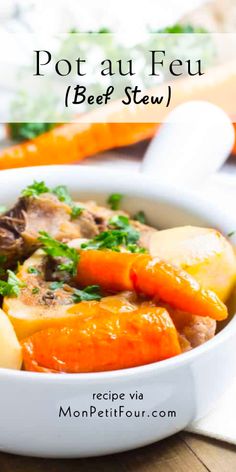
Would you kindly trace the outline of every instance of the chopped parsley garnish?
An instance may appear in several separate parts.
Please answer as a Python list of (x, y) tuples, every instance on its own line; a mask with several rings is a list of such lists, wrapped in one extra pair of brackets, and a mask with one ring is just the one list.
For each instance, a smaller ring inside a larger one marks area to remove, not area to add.
[(158, 33), (167, 34), (182, 34), (189, 33), (193, 34), (200, 33), (207, 33), (207, 30), (199, 26), (195, 26), (188, 24), (177, 24), (179, 23), (175, 24), (176, 25), (166, 27), (162, 29), (158, 30)]
[(71, 211), (71, 219), (75, 219), (76, 218), (83, 212), (83, 208), (76, 205), (73, 205)]
[(7, 270), (8, 277), (7, 281), (0, 280), (0, 294), (3, 296), (18, 296), (20, 293), (20, 289), (26, 285), (18, 279), (18, 278), (13, 271), (9, 270)]
[(139, 211), (134, 215), (133, 219), (140, 222), (142, 224), (146, 224), (146, 217), (144, 212), (143, 211)]
[(34, 287), (32, 290), (32, 294), (35, 295), (39, 293), (40, 291), (39, 287)]
[(125, 232), (125, 245), (131, 244), (135, 244), (139, 239), (140, 237), (140, 233), (133, 227), (130, 224), (129, 218), (127, 216), (119, 215), (114, 215), (109, 221), (109, 225), (114, 228), (123, 231), (124, 234)]
[(39, 275), (40, 273), (40, 272), (36, 267), (32, 266), (30, 266), (29, 268), (28, 266), (27, 272), (31, 274)]
[(59, 185), (52, 190), (52, 193), (56, 195), (59, 200), (60, 201), (65, 203), (69, 206), (71, 207), (71, 218), (73, 219), (77, 218), (82, 212), (83, 210), (84, 209), (76, 205), (74, 205), (73, 200), (72, 200), (70, 195), (69, 194), (67, 187), (63, 185)]
[(24, 189), (21, 193), (22, 196), (27, 197), (33, 197), (37, 198), (39, 196), (44, 193), (50, 193), (55, 194), (58, 200), (66, 204), (71, 207), (71, 218), (74, 219), (78, 217), (82, 212), (83, 208), (78, 206), (74, 204), (66, 186), (62, 185), (57, 186), (53, 189), (48, 188), (43, 181), (39, 182), (35, 181), (33, 183)]
[(145, 253), (147, 252), (146, 248), (138, 246), (139, 245), (133, 244), (129, 244), (126, 248), (129, 252), (134, 253)]
[(24, 140), (28, 139), (32, 139), (41, 134), (51, 130), (52, 129), (56, 126), (54, 123), (35, 123), (23, 122), (21, 123), (8, 123), (8, 127), (10, 128), (10, 134), (12, 139), (16, 139), (21, 141)]
[(71, 206), (72, 204), (73, 203), (68, 191), (67, 187), (63, 185), (60, 185), (56, 187), (52, 190), (52, 193), (56, 195), (59, 200), (60, 201), (65, 203)]
[(231, 237), (235, 235), (236, 234), (236, 230), (232, 231), (226, 235), (228, 236), (226, 237)]
[(123, 197), (122, 195), (118, 193), (114, 193), (109, 196), (107, 202), (112, 210), (118, 210), (120, 208), (120, 204)]
[(63, 287), (64, 283), (63, 281), (54, 281), (56, 282), (52, 282), (49, 287), (51, 291), (52, 289), (53, 291), (59, 289)]
[(108, 223), (111, 229), (107, 229), (106, 231), (102, 232), (87, 242), (81, 245), (81, 249), (98, 249), (96, 250), (109, 249), (119, 252), (121, 246), (131, 252), (145, 252), (145, 249), (140, 247), (136, 244), (140, 237), (140, 233), (130, 225), (129, 218), (125, 216), (121, 215), (116, 215), (110, 219)]
[(60, 185), (58, 186), (52, 190), (52, 193), (54, 193), (60, 201), (65, 203), (69, 206), (71, 207), (71, 218), (73, 219), (77, 218), (82, 212), (83, 210), (84, 209), (76, 205), (74, 205), (73, 200), (72, 200), (70, 195), (69, 194), (67, 187), (63, 185)]
[(90, 285), (92, 286), (87, 286), (86, 288), (82, 290), (76, 289), (75, 290), (73, 294), (73, 301), (76, 303), (83, 301), (89, 301), (96, 300), (100, 300), (102, 297), (100, 290), (100, 286), (96, 285)]
[(30, 185), (25, 188), (21, 193), (22, 196), (27, 197), (37, 197), (42, 194), (50, 191), (43, 181), (39, 182), (35, 181)]
[(66, 244), (58, 241), (52, 238), (49, 234), (44, 231), (39, 231), (40, 236), (38, 239), (41, 244), (43, 249), (45, 253), (54, 258), (61, 257), (66, 259), (66, 261), (58, 265), (58, 269), (62, 271), (66, 271), (73, 276), (76, 274), (77, 266), (79, 259), (79, 255), (75, 248), (71, 248)]

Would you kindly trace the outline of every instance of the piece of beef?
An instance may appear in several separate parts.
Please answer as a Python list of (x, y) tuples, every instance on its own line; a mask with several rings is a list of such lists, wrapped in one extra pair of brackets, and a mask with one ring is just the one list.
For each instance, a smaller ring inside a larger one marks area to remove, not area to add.
[(166, 308), (170, 315), (180, 336), (180, 343), (183, 351), (189, 350), (202, 344), (214, 337), (216, 329), (216, 321), (211, 318), (207, 317), (199, 316), (181, 311), (173, 308), (166, 304), (161, 304)]
[(7, 257), (6, 267), (13, 266), (16, 262), (32, 254), (39, 245), (38, 241), (39, 231), (43, 230), (50, 234), (54, 238), (63, 241), (69, 241), (76, 238), (91, 238), (98, 234), (99, 230), (92, 214), (86, 209), (75, 219), (71, 220), (71, 208), (67, 205), (59, 201), (56, 196), (49, 194), (44, 194), (38, 198), (28, 197), (22, 197), (11, 210), (0, 216), (0, 254)]
[[(100, 232), (105, 230), (108, 226), (109, 219), (116, 214), (127, 214), (123, 212), (116, 212), (104, 207), (98, 205), (94, 202), (77, 202), (83, 209), (82, 213), (72, 220), (71, 215), (71, 206), (59, 201), (55, 195), (45, 193), (36, 198), (34, 197), (21, 197), (13, 208), (4, 214), (0, 216), (0, 255), (6, 256), (7, 260), (5, 267), (10, 267), (16, 265), (17, 261), (22, 260), (31, 255), (39, 245), (38, 239), (39, 231), (43, 230), (50, 234), (55, 239), (66, 242), (76, 239), (81, 238), (91, 239)], [(148, 241), (151, 233), (153, 233), (154, 229), (131, 220), (133, 225), (139, 230), (141, 234), (139, 244), (148, 248)]]

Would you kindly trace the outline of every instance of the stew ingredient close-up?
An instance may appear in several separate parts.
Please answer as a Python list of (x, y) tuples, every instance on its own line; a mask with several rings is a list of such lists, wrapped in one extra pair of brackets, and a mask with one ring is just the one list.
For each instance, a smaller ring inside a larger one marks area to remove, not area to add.
[(91, 201), (82, 202), (73, 200), (65, 186), (59, 185), (51, 190), (45, 183), (35, 181), (21, 192), (19, 199), (10, 210), (3, 209), (0, 219), (0, 255), (1, 269), (0, 292), (2, 299), (2, 309), (0, 313), (0, 367), (40, 372), (66, 373), (99, 372), (135, 367), (171, 358), (198, 346), (212, 338), (229, 314), (225, 303), (231, 294), (236, 277), (236, 259), (233, 247), (227, 238), (214, 229), (188, 226), (159, 230), (149, 226), (142, 210), (131, 216), (121, 209), (123, 195), (115, 194), (108, 196), (106, 208)]

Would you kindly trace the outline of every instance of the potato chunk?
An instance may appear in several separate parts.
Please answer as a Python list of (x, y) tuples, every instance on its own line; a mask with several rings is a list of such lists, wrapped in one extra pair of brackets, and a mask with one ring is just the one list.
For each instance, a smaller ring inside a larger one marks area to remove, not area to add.
[(10, 321), (5, 313), (0, 308), (0, 367), (3, 368), (16, 369), (20, 369), (22, 364), (22, 352), (21, 347), (16, 336), (14, 329)]
[(151, 235), (149, 243), (149, 249), (152, 256), (157, 256), (184, 269), (190, 274), (206, 289), (212, 290), (224, 301), (227, 299), (231, 291), (236, 280), (236, 257), (232, 246), (222, 234), (213, 229), (189, 226), (183, 226), (160, 231)]

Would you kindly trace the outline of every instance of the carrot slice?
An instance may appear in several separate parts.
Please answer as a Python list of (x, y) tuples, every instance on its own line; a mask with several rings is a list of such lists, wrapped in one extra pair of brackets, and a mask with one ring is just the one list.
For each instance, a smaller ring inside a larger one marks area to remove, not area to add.
[(152, 259), (148, 256), (135, 260), (131, 270), (131, 277), (133, 281), (135, 291), (141, 292), (150, 297), (158, 297), (172, 306), (181, 310), (201, 316), (208, 316), (219, 321), (227, 318), (227, 309), (225, 305), (213, 291), (203, 289), (197, 281), (186, 272), (159, 259)]
[(201, 316), (208, 316), (216, 320), (222, 320), (227, 318), (227, 308), (214, 292), (203, 289), (195, 279), (185, 271), (174, 266), (159, 259), (153, 259), (148, 255), (141, 254), (119, 253), (108, 251), (87, 250), (80, 252), (80, 261), (78, 265), (77, 280), (79, 284), (86, 285), (98, 284), (104, 289), (113, 291), (134, 290), (152, 298), (158, 298), (181, 310)]
[(128, 313), (117, 313), (105, 312), (91, 319), (80, 320), (77, 328), (66, 327), (62, 328), (51, 328), (37, 332), (22, 342), (24, 366), (26, 370), (42, 372), (60, 372), (73, 373), (107, 371), (127, 368), (147, 364), (169, 358), (181, 353), (176, 329), (167, 311), (163, 308), (147, 306)]
[(80, 285), (84, 286), (96, 284), (100, 285), (103, 289), (113, 291), (133, 291), (133, 284), (130, 278), (130, 274), (131, 268), (135, 260), (140, 257), (140, 254), (123, 253), (119, 253), (112, 251), (87, 250), (80, 252), (80, 258), (77, 271), (77, 281)]

